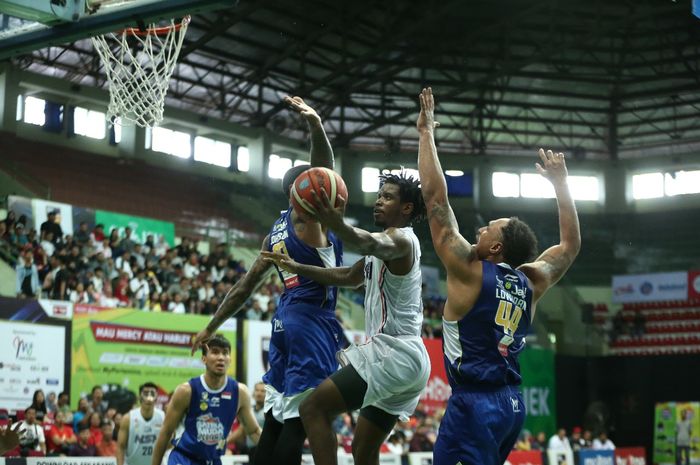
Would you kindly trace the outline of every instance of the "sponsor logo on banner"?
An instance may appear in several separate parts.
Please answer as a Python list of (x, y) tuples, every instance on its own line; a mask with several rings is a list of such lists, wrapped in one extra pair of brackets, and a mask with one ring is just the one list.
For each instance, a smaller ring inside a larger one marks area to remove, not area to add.
[(73, 315), (73, 304), (70, 302), (55, 300), (43, 299), (39, 299), (39, 303), (46, 314), (51, 317), (58, 318), (67, 319), (71, 319)]
[[(90, 324), (95, 340), (101, 342), (109, 342), (164, 345), (187, 348), (191, 347), (191, 341), (195, 333), (178, 331), (167, 331), (95, 321), (91, 321)], [(141, 359), (134, 355), (133, 364), (141, 364), (145, 362), (145, 358)]]
[(695, 300), (700, 299), (700, 270), (693, 270), (688, 273), (688, 289), (689, 299), (693, 299)]
[(116, 457), (28, 457), (22, 461), (26, 460), (26, 465), (116, 465)]
[(615, 460), (615, 465), (646, 465), (646, 451), (644, 447), (633, 447), (629, 448), (616, 448), (614, 452)]
[(689, 293), (689, 277), (687, 272), (670, 272), (668, 273), (661, 273), (638, 275), (633, 275), (613, 276), (612, 286), (613, 290), (613, 302), (618, 303), (651, 302), (656, 301), (679, 300), (684, 300), (688, 299)]
[(90, 304), (74, 304), (73, 310), (74, 314), (79, 315), (97, 314), (97, 313), (110, 310), (114, 310), (112, 308), (99, 306)]
[(579, 456), (578, 464), (583, 465), (615, 465), (614, 458), (614, 450), (602, 450), (582, 449), (578, 452)]
[(430, 410), (443, 407), (451, 395), (451, 388), (448, 382), (445, 369), (442, 345), (442, 339), (424, 339), (423, 340), (429, 356), (431, 364), (431, 371), (427, 386), (421, 395), (421, 400), (426, 407)]

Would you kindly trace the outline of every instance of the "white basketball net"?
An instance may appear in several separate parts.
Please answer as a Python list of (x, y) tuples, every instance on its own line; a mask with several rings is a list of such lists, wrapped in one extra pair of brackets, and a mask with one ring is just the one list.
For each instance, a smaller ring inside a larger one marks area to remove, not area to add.
[(119, 32), (92, 37), (94, 46), (101, 58), (109, 84), (110, 98), (107, 115), (108, 121), (113, 121), (119, 117), (121, 125), (137, 125), (141, 127), (155, 127), (163, 120), (164, 100), (168, 90), (169, 80), (174, 69), (186, 32), (190, 19), (188, 15), (178, 24), (172, 19), (169, 26), (163, 27), (149, 26), (147, 30), (142, 32), (132, 28)]

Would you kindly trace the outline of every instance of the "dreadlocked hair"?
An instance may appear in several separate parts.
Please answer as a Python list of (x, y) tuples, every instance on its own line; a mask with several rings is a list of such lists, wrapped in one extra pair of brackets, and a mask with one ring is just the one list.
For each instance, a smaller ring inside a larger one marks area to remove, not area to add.
[(402, 169), (400, 174), (384, 173), (379, 176), (380, 184), (380, 188), (387, 183), (399, 186), (400, 203), (413, 203), (413, 208), (410, 219), (411, 222), (417, 222), (426, 218), (426, 207), (421, 192), (420, 181), (412, 176)]

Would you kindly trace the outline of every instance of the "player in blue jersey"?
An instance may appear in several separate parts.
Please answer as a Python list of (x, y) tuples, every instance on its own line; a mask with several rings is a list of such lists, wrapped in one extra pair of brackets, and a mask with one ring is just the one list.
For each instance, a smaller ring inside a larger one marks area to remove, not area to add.
[(192, 379), (176, 388), (167, 410), (153, 453), (151, 465), (160, 465), (168, 443), (172, 439), (173, 448), (168, 459), (168, 465), (221, 465), (221, 456), (225, 453), (227, 436), (236, 417), (246, 433), (254, 442), (258, 442), (261, 430), (252, 411), (250, 395), (247, 387), (226, 375), (231, 362), (231, 345), (223, 336), (216, 335), (208, 340), (202, 348), (202, 360), (205, 366), (204, 374)]
[[(339, 368), (334, 354), (341, 348), (339, 342), (343, 337), (342, 329), (334, 315), (338, 288), (319, 284), (298, 275), (277, 269), (279, 275), (284, 284), (284, 290), (272, 322), (269, 356), (270, 367), (263, 379), (266, 385), (265, 418), (262, 436), (254, 458), (255, 465), (297, 465), (301, 463), (301, 453), (306, 434), (298, 413), (299, 404), (325, 379)], [(289, 255), (299, 262), (320, 267), (336, 267), (342, 265), (342, 243), (317, 221), (294, 210), (290, 205), (280, 216), (263, 242), (261, 252), (274, 251)], [(196, 336), (193, 345), (194, 350), (209, 338), (224, 321), (241, 309), (248, 298), (274, 266), (259, 256), (244, 277), (230, 290), (207, 327)], [(285, 174), (282, 184), (283, 191), (288, 198), (291, 186), (298, 175), (313, 166), (334, 168), (333, 152), (317, 113), (299, 97), (286, 97), (285, 102), (305, 118), (309, 127), (311, 140), (310, 165), (294, 167)]]
[(448, 194), (434, 139), (434, 105), (432, 89), (423, 89), (420, 96), (421, 112), (416, 125), (420, 133), (418, 164), (434, 247), (447, 272), (447, 296), (443, 318), (443, 344), (446, 369), (453, 392), (440, 427), (433, 458), (434, 465), (488, 465), (503, 464), (516, 441), (524, 422), (525, 406), (518, 386), (521, 382), (518, 360), (539, 299), (560, 279), (573, 262), (579, 251), (581, 242), (577, 212), (567, 184), (567, 171), (563, 154), (539, 149), (542, 165), (536, 164), (537, 171), (554, 185), (559, 211), (560, 243), (548, 249), (532, 262), (537, 250), (537, 240), (529, 226), (515, 217), (498, 219), (479, 229), (476, 244), (472, 245), (460, 234), (456, 219), (448, 201)]

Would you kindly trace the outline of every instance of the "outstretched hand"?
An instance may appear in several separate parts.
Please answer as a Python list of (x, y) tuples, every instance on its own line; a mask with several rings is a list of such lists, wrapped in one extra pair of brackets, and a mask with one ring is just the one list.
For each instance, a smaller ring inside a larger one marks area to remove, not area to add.
[(210, 340), (214, 336), (213, 332), (206, 328), (197, 333), (192, 342), (191, 356), (193, 355), (198, 351), (204, 346), (206, 346), (206, 342)]
[(430, 131), (440, 126), (440, 123), (434, 121), (434, 98), (432, 92), (432, 88), (428, 87), (423, 89), (419, 96), (421, 111), (420, 111), (416, 125), (419, 132)]
[(296, 96), (292, 97), (286, 95), (283, 100), (291, 109), (297, 112), (303, 116), (309, 123), (320, 122), (321, 119), (317, 112), (312, 107), (305, 103), (301, 97)]
[(316, 208), (316, 213), (312, 215), (323, 225), (332, 229), (336, 230), (344, 224), (344, 215), (346, 204), (346, 199), (341, 196), (337, 196), (337, 206), (332, 205), (325, 188), (320, 188), (320, 194), (314, 190), (310, 191), (314, 200), (313, 204)]
[(274, 264), (279, 268), (288, 272), (293, 273), (297, 273), (297, 267), (298, 263), (288, 255), (276, 252), (265, 251), (261, 251), (261, 255), (262, 255), (265, 262)]
[(563, 153), (555, 153), (550, 150), (545, 151), (541, 147), (539, 150), (539, 156), (543, 164), (535, 163), (537, 172), (554, 184), (565, 182), (567, 178), (568, 173), (565, 161), (565, 157)]
[(26, 430), (19, 431), (22, 422), (18, 422), (14, 424), (10, 423), (6, 428), (0, 428), (0, 456), (13, 449), (19, 446), (20, 441), (26, 433)]

